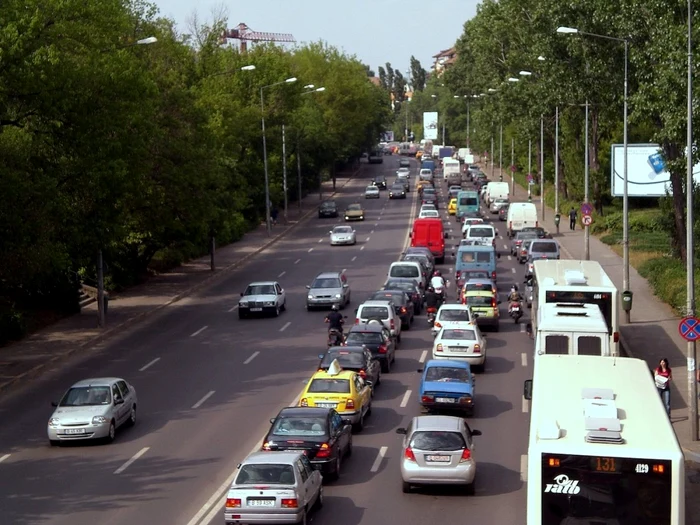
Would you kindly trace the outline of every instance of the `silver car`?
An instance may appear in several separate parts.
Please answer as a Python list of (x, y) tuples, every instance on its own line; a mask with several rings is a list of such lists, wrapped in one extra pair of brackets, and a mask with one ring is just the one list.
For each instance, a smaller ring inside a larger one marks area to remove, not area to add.
[(373, 185), (371, 185), (366, 187), (364, 195), (366, 199), (375, 198), (380, 198), (380, 192), (378, 187)]
[(306, 306), (309, 311), (315, 308), (329, 308), (337, 304), (341, 309), (351, 301), (351, 293), (350, 286), (344, 272), (321, 272), (307, 288), (308, 289)]
[(330, 232), (330, 242), (331, 246), (340, 245), (355, 245), (357, 241), (356, 240), (356, 232), (352, 227), (348, 226), (341, 225), (333, 228)]
[(495, 214), (499, 213), (500, 209), (501, 209), (509, 205), (509, 201), (506, 199), (497, 199), (493, 201), (489, 207), (490, 213)]
[(250, 283), (242, 294), (238, 304), (238, 310), (239, 318), (242, 319), (255, 314), (271, 314), (277, 317), (282, 311), (286, 310), (286, 292), (277, 281), (263, 281)]
[(473, 455), (474, 447), (471, 437), (481, 435), (480, 431), (471, 429), (463, 418), (450, 416), (421, 416), (413, 418), (408, 428), (398, 428), (396, 433), (404, 435), (401, 465), (402, 487), (404, 493), (409, 493), (414, 485), (464, 485), (467, 493), (471, 495), (475, 493), (476, 463)]
[(308, 459), (302, 451), (287, 451), (281, 452), (263, 451), (250, 454), (238, 467), (238, 472), (227, 494), (224, 513), (225, 524), (254, 523), (287, 524), (307, 523), (307, 513), (314, 507), (320, 508), (323, 504), (323, 491), (322, 476), (319, 471), (314, 469)]
[(113, 442), (116, 430), (123, 425), (134, 425), (136, 421), (137, 395), (134, 387), (121, 378), (106, 377), (82, 380), (74, 384), (64, 395), (58, 403), (51, 403), (56, 408), (48, 422), (47, 431), (50, 444), (54, 446), (66, 441), (89, 440), (103, 439), (107, 442)]

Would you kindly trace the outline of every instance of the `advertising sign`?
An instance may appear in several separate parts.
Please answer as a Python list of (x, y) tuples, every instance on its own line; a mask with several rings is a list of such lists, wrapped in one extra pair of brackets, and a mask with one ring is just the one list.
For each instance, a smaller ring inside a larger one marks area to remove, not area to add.
[(423, 117), (424, 138), (428, 140), (436, 140), (438, 136), (438, 112), (424, 112)]
[[(659, 197), (671, 192), (670, 175), (666, 170), (665, 163), (657, 144), (628, 144), (628, 171), (628, 195), (632, 197)], [(611, 158), (611, 195), (622, 198), (624, 191), (624, 148), (622, 144), (613, 144)], [(700, 165), (695, 165), (693, 172), (693, 177), (696, 182), (698, 181), (697, 175), (700, 170)]]
[(392, 130), (388, 130), (381, 133), (380, 140), (380, 142), (386, 142), (384, 143), (394, 142), (394, 133)]

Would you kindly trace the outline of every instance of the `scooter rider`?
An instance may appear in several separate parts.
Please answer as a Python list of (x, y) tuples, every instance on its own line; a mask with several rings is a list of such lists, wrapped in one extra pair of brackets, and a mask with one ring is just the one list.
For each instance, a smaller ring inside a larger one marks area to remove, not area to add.
[(509, 294), (508, 299), (511, 302), (515, 302), (519, 303), (522, 301), (522, 297), (519, 292), (518, 289), (517, 285), (513, 285)]
[(343, 327), (344, 319), (343, 315), (339, 311), (339, 307), (336, 305), (332, 305), (332, 311), (325, 317), (325, 322), (329, 323), (329, 331), (333, 329), (338, 330), (341, 334), (343, 331)]
[(431, 286), (426, 289), (425, 297), (426, 309), (432, 308), (437, 309), (440, 304), (440, 296), (436, 293), (434, 288)]

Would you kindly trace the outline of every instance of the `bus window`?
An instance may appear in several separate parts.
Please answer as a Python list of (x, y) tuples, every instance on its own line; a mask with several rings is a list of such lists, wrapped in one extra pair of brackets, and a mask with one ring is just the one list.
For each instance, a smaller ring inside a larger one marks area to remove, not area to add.
[(467, 252), (465, 251), (461, 253), (461, 262), (468, 263), (474, 262), (474, 253), (472, 252)]
[(545, 354), (561, 354), (565, 355), (569, 353), (569, 337), (565, 335), (549, 335), (545, 337)]
[(580, 336), (577, 340), (578, 352), (577, 350), (578, 355), (602, 356), (601, 341), (600, 337), (596, 336)]

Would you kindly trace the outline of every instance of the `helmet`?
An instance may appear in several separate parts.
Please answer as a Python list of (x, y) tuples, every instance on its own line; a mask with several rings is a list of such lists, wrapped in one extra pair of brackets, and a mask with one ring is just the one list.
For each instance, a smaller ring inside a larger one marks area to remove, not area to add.
[(333, 305), (332, 308), (333, 311), (338, 311), (339, 309), (338, 305)]
[(433, 276), (440, 277), (438, 276), (442, 276), (442, 275), (440, 270), (435, 270), (433, 274)]
[(516, 292), (518, 291), (518, 287), (517, 284), (514, 284), (511, 289), (512, 292)]
[(427, 288), (428, 293), (429, 292), (434, 292), (435, 290), (433, 289), (435, 288), (431, 286)]

